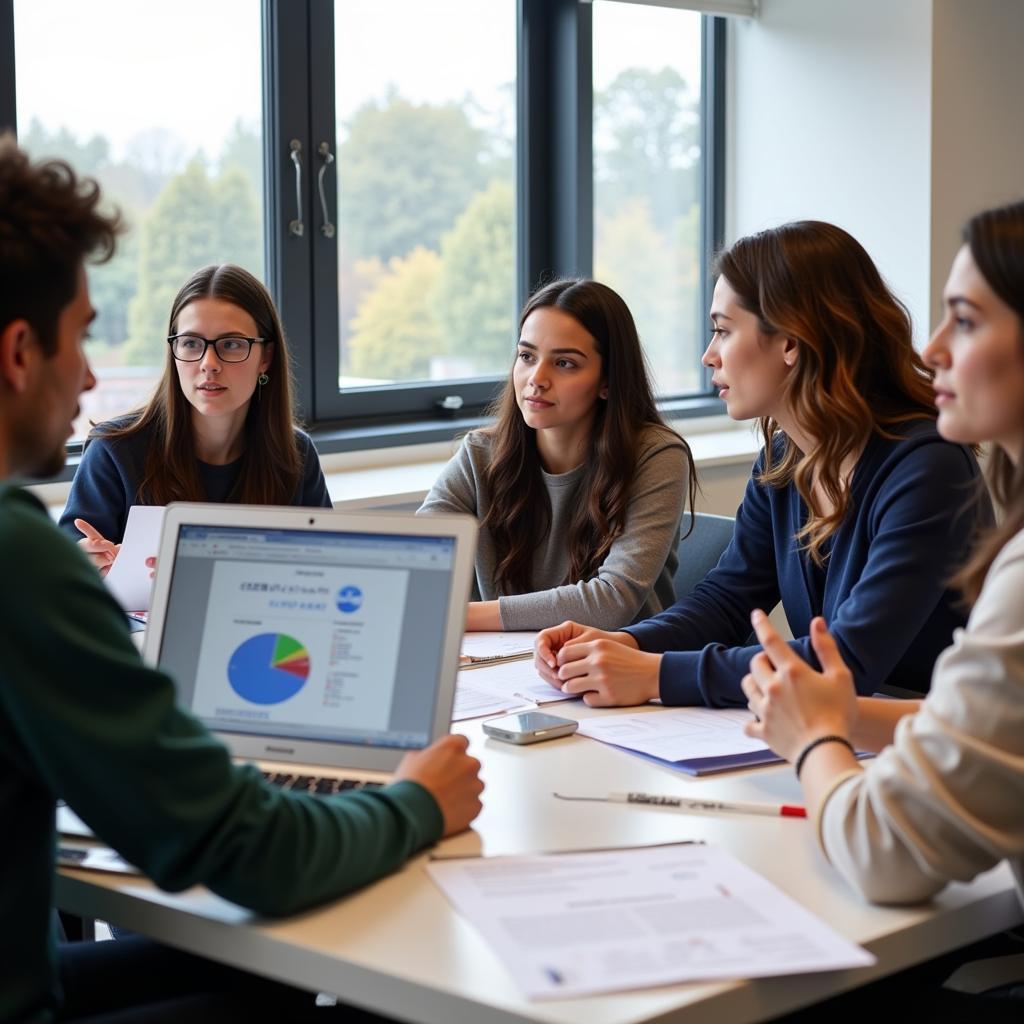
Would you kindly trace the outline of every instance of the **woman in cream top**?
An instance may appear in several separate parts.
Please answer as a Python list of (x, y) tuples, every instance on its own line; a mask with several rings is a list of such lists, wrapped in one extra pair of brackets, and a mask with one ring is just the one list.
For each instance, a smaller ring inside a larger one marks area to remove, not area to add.
[[(821, 618), (812, 625), (812, 638), (821, 673), (804, 663), (778, 638), (761, 612), (753, 617), (765, 651), (754, 658), (742, 686), (759, 721), (747, 728), (796, 765), (823, 850), (837, 870), (870, 900), (889, 904), (926, 900), (951, 880), (967, 880), (1006, 859), (1024, 897), (1024, 202), (979, 214), (968, 223), (944, 293), (945, 317), (923, 355), (934, 371), (939, 430), (945, 438), (962, 443), (991, 442), (990, 479), (1004, 519), (982, 539), (955, 581), (973, 607), (967, 624), (937, 661), (929, 695), (920, 703), (855, 697), (848, 672)], [(882, 752), (863, 768), (854, 757), (852, 747)]]

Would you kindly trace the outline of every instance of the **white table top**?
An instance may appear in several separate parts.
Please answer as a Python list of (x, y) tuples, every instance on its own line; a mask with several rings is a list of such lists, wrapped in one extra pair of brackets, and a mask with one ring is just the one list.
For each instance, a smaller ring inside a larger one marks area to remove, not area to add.
[[(552, 791), (599, 796), (612, 789), (691, 794), (703, 797), (800, 802), (799, 788), (789, 767), (769, 767), (696, 780), (577, 735), (521, 748), (483, 737), (479, 720), (459, 724), (484, 766), (485, 807), (472, 832), (442, 843), (436, 852), (502, 854), (635, 845), (691, 839), (721, 845), (823, 918), (840, 933), (870, 949), (880, 960), (874, 968), (744, 982), (681, 985), (581, 999), (540, 1002), (526, 1001), (477, 931), (454, 911), (424, 872), (425, 854), (413, 859), (398, 873), (333, 904), (280, 921), (266, 922), (200, 888), (176, 895), (162, 893), (144, 879), (63, 870), (56, 886), (59, 905), (72, 912), (105, 919), (205, 956), (339, 997), (399, 1018), (441, 1024), (523, 1021), (604, 1024), (678, 1020), (691, 1024), (761, 1020), (806, 1005), (1021, 922), (1023, 916), (1005, 864), (968, 885), (953, 885), (926, 907), (901, 909), (869, 907), (843, 884), (818, 851), (810, 821), (738, 815), (698, 814), (603, 803), (566, 803), (551, 796)], [(552, 713), (578, 718), (599, 713), (577, 703), (551, 707)]]

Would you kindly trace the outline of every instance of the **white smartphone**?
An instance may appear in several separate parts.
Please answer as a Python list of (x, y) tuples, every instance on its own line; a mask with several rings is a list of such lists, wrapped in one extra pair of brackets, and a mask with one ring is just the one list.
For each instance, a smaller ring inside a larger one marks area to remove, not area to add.
[(577, 721), (564, 718), (541, 712), (532, 711), (518, 713), (483, 722), (483, 730), (487, 735), (500, 740), (516, 744), (529, 744), (568, 735), (576, 731), (578, 727)]

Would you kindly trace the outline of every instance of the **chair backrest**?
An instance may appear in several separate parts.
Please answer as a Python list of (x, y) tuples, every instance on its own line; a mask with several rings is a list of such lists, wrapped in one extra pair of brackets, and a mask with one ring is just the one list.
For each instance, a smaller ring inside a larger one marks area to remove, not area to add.
[[(696, 513), (692, 531), (680, 540), (678, 548), (678, 566), (673, 580), (677, 600), (688, 596), (694, 588), (718, 562), (720, 557), (732, 538), (735, 518), (707, 513)], [(689, 527), (689, 516), (683, 516), (683, 532)]]

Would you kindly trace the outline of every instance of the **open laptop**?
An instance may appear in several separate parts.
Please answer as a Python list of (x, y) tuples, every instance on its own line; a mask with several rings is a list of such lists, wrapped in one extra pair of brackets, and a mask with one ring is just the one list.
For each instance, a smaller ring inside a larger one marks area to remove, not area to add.
[(143, 657), (176, 679), (180, 701), (224, 741), (238, 759), (257, 763), (271, 780), (290, 788), (320, 793), (385, 781), (405, 752), (424, 747), (448, 731), (475, 550), (476, 524), (471, 517), (336, 512), (331, 510), (182, 503), (168, 506), (163, 526)]

